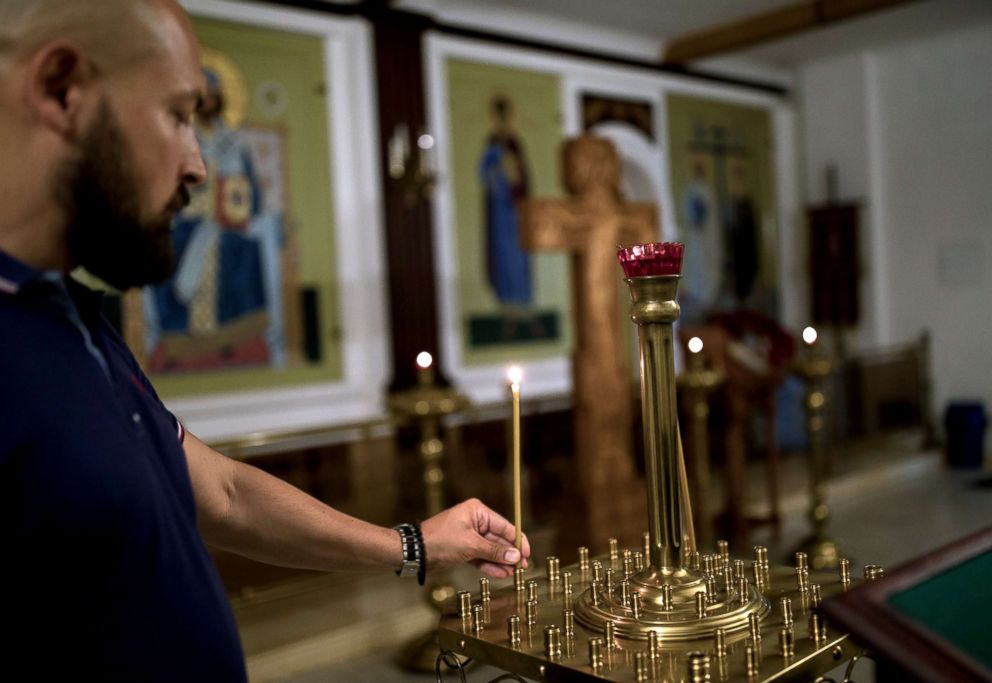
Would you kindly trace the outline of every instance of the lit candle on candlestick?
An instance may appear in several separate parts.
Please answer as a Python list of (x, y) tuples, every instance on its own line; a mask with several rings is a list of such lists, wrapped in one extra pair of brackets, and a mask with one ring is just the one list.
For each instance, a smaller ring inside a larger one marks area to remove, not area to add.
[[(521, 553), (522, 558), (522, 520), (521, 465), (520, 409), (520, 390), (522, 379), (522, 369), (518, 366), (511, 366), (507, 372), (511, 396), (512, 410), (512, 445), (514, 504), (515, 546)], [(517, 567), (521, 565), (522, 559), (517, 563)]]
[(694, 336), (688, 341), (687, 346), (690, 353), (688, 365), (689, 369), (692, 370), (697, 371), (702, 369), (702, 356), (700, 355), (704, 345), (702, 340), (699, 336)]
[(432, 366), (433, 360), (432, 355), (426, 351), (422, 351), (417, 355), (416, 362), (418, 369), (418, 378), (420, 386), (432, 386), (434, 383), (434, 374)]
[(433, 136), (427, 133), (422, 131), (418, 137), (417, 144), (419, 150), (419, 172), (425, 177), (432, 175), (434, 171), (434, 151), (435, 141)]

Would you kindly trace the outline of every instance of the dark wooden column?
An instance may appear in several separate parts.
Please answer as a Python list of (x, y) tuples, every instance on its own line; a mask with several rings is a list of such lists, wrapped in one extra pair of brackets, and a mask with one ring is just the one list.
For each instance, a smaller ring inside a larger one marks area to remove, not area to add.
[(407, 388), (416, 382), (415, 358), (418, 352), (426, 350), (433, 355), (439, 383), (445, 383), (439, 349), (431, 207), (428, 199), (419, 199), (412, 204), (389, 174), (387, 155), (388, 144), (396, 126), (405, 124), (410, 131), (411, 145), (415, 148), (417, 135), (425, 126), (424, 82), (422, 41), (424, 31), (431, 25), (427, 18), (373, 6), (367, 14), (374, 26), (382, 181), (384, 192), (384, 210), (393, 375), (389, 390)]

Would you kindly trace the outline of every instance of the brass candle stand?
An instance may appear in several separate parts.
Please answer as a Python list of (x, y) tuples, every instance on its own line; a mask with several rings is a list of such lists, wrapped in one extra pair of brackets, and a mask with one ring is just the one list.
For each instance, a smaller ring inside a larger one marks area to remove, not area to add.
[[(609, 621), (618, 637), (645, 641), (652, 630), (665, 641), (695, 640), (702, 629), (711, 632), (720, 627), (728, 634), (741, 632), (748, 628), (748, 616), (754, 612), (763, 617), (771, 608), (758, 591), (746, 583), (710, 581), (701, 566), (693, 561), (697, 546), (691, 527), (691, 515), (678, 429), (675, 386), (673, 324), (680, 315), (676, 297), (680, 277), (674, 263), (657, 275), (642, 275), (626, 278), (632, 298), (631, 318), (638, 327), (642, 379), (641, 394), (648, 504), (648, 542), (644, 567), (604, 583), (600, 596), (590, 591), (578, 596), (574, 613), (578, 621), (594, 631), (603, 630)], [(698, 593), (704, 596), (705, 604), (700, 611), (696, 603)]]
[[(440, 436), (440, 423), (443, 417), (466, 408), (469, 404), (468, 399), (452, 387), (439, 387), (435, 382), (431, 356), (425, 352), (418, 357), (418, 384), (411, 388), (393, 393), (387, 399), (387, 406), (400, 422), (417, 424), (419, 431), (418, 449), (422, 465), (422, 479), (425, 502), (425, 519), (444, 510), (444, 473), (442, 467), (444, 443)], [(400, 661), (405, 667), (417, 671), (427, 672), (433, 670), (437, 647), (437, 634), (432, 630), (411, 641), (401, 652)], [(426, 597), (429, 604), (440, 613), (455, 596), (456, 590), (445, 570), (431, 571), (426, 586)]]
[(827, 463), (824, 439), (826, 396), (823, 383), (832, 371), (832, 361), (816, 344), (816, 331), (809, 326), (803, 333), (803, 337), (808, 346), (806, 353), (802, 354), (795, 367), (797, 374), (805, 381), (806, 387), (804, 402), (809, 448), (809, 503), (808, 518), (812, 527), (812, 533), (796, 550), (807, 554), (810, 564), (817, 569), (837, 567), (840, 560), (840, 552), (837, 544), (826, 532), (830, 511), (826, 498)]
[(531, 578), (518, 568), (511, 585), (490, 592), (488, 584), (477, 600), (467, 590), (459, 593), (458, 608), (442, 615), (438, 631), (441, 650), (435, 667), (440, 682), (442, 662), (459, 669), (455, 655), (473, 658), (512, 672), (506, 678), (564, 681), (606, 680), (623, 681), (809, 681), (857, 653), (845, 634), (830, 631), (819, 610), (820, 600), (851, 585), (849, 562), (842, 563), (838, 574), (811, 570), (804, 554), (797, 555), (795, 567), (769, 566), (767, 548), (756, 547), (749, 569), (743, 560), (732, 560), (726, 541), (717, 542), (717, 552), (701, 555), (694, 536), (676, 417), (672, 325), (680, 314), (676, 298), (682, 254), (682, 244), (653, 244), (623, 249), (619, 254), (632, 295), (632, 319), (639, 327), (649, 527), (641, 548), (622, 550), (613, 538), (607, 553), (591, 559), (588, 548), (578, 548), (578, 563), (562, 568), (557, 557), (546, 558), (544, 575)]

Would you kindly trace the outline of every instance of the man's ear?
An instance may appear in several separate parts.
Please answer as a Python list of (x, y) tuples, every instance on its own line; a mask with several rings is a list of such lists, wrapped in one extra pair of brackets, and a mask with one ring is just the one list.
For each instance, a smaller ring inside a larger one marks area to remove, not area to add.
[(78, 125), (83, 88), (87, 83), (91, 74), (86, 60), (77, 46), (66, 42), (56, 42), (46, 46), (35, 54), (29, 65), (27, 98), (30, 109), (45, 125), (64, 136), (71, 136)]

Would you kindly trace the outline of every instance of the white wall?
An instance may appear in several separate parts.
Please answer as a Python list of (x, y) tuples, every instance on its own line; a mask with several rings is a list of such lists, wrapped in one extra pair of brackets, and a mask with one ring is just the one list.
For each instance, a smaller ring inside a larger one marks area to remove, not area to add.
[(800, 73), (800, 91), (805, 131), (807, 171), (804, 183), (807, 199), (813, 202), (821, 202), (827, 199), (823, 168), (830, 163), (835, 164), (841, 171), (839, 178), (840, 196), (847, 198), (865, 198), (868, 187), (867, 164), (867, 127), (864, 91), (865, 87), (864, 56), (857, 54), (805, 65)]
[(829, 161), (838, 165), (841, 198), (863, 198), (863, 322), (855, 337), (858, 346), (906, 342), (928, 327), (933, 335), (934, 407), (940, 415), (948, 399), (978, 398), (992, 408), (992, 362), (984, 349), (992, 330), (992, 276), (987, 272), (992, 250), (992, 26), (987, 23), (911, 42), (802, 66), (799, 76), (807, 200), (822, 201), (825, 193), (823, 168)]
[[(838, 171), (838, 198), (845, 202), (855, 202), (861, 205), (860, 217), (861, 227), (859, 248), (862, 280), (860, 302), (862, 324), (848, 335), (848, 343), (854, 348), (866, 348), (881, 345), (883, 336), (877, 311), (885, 304), (879, 300), (880, 289), (878, 261), (881, 248), (874, 233), (871, 218), (869, 174), (865, 55), (853, 54), (807, 64), (799, 70), (798, 89), (802, 123), (804, 170), (802, 185), (807, 203), (820, 204), (827, 200), (826, 169), (831, 164)], [(804, 229), (797, 244), (802, 250), (801, 264), (808, 264), (808, 229)], [(806, 266), (804, 286), (808, 308), (809, 274)]]
[(906, 338), (927, 325), (933, 330), (936, 405), (941, 408), (947, 398), (978, 397), (992, 407), (992, 363), (987, 348), (992, 329), (992, 277), (988, 271), (992, 229), (992, 23), (881, 53), (868, 61), (869, 105), (873, 127), (878, 213), (888, 251), (886, 273), (890, 302), (888, 327), (894, 339)]

